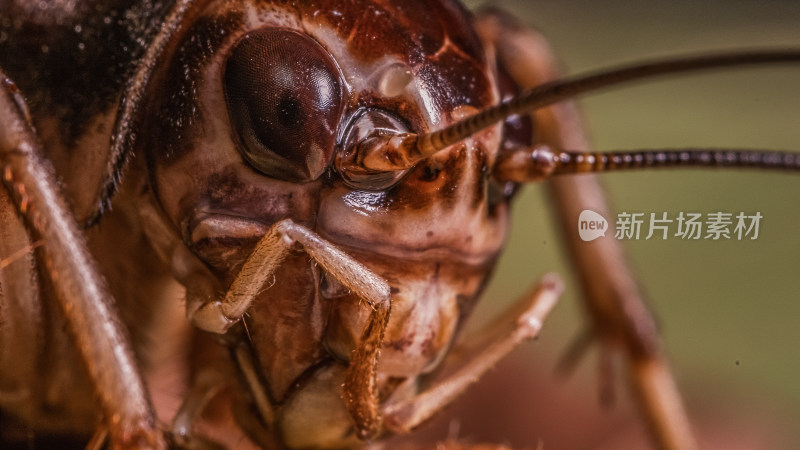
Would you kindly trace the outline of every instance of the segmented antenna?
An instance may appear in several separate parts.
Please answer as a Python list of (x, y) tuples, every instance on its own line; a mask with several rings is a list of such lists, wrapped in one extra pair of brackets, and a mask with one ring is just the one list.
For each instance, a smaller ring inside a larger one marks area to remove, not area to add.
[(395, 171), (408, 169), (421, 160), (480, 131), (514, 114), (525, 113), (575, 96), (628, 82), (662, 75), (728, 67), (800, 62), (800, 50), (767, 50), (707, 55), (670, 59), (620, 67), (563, 80), (546, 83), (438, 131), (422, 134), (405, 133), (373, 136), (359, 143), (356, 152), (359, 156), (355, 160), (364, 168), (371, 171)]
[(784, 152), (750, 149), (697, 149), (693, 148), (599, 152), (585, 152), (552, 150), (544, 144), (501, 154), (493, 170), (494, 177), (500, 181), (529, 182), (539, 181), (556, 175), (603, 172), (621, 170), (678, 167), (706, 167), (751, 168), (782, 170), (800, 170), (800, 153)]

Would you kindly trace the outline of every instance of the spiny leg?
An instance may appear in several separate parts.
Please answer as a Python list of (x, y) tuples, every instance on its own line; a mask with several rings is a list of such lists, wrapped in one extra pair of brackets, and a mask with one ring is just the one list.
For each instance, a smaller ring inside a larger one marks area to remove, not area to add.
[[(42, 320), (43, 307), (41, 302), (34, 254), (28, 233), (23, 222), (16, 213), (16, 208), (5, 189), (0, 189), (0, 368), (0, 405), (28, 421), (36, 420), (39, 412), (35, 393), (31, 392), (30, 384), (34, 384), (40, 374), (39, 356), (43, 352), (44, 342), (44, 334)], [(0, 436), (2, 436), (5, 424), (0, 423)]]
[[(189, 319), (198, 327), (219, 334), (224, 333), (245, 314), (256, 297), (270, 280), (291, 247), (297, 242), (329, 274), (367, 302), (372, 311), (360, 341), (351, 358), (343, 388), (343, 398), (347, 409), (355, 421), (358, 436), (364, 440), (379, 432), (381, 422), (378, 400), (376, 374), (377, 360), (390, 310), (390, 290), (386, 282), (351, 257), (306, 228), (287, 219), (274, 224), (258, 243), (229, 288), (223, 300), (187, 303)], [(237, 354), (238, 360), (248, 361)], [(259, 383), (248, 383), (253, 387)]]
[(442, 365), (443, 370), (429, 388), (410, 399), (384, 406), (385, 426), (396, 433), (407, 433), (456, 399), (468, 386), (475, 382), (488, 370), (524, 340), (536, 337), (539, 333), (546, 317), (555, 304), (563, 289), (563, 284), (557, 275), (551, 274), (546, 276), (527, 294), (503, 315), (480, 331), (455, 347)]
[[(604, 345), (621, 347), (629, 356), (629, 373), (635, 391), (657, 442), (664, 448), (692, 449), (697, 447), (680, 397), (662, 351), (655, 323), (643, 300), (635, 279), (627, 264), (620, 244), (613, 239), (600, 239), (590, 242), (580, 241), (576, 233), (565, 233), (565, 238), (583, 286), (588, 309), (593, 320), (594, 332)], [(495, 52), (500, 63), (522, 88), (532, 87), (556, 78), (560, 75), (557, 63), (545, 39), (537, 32), (523, 27), (509, 17), (495, 11), (482, 13), (477, 22), (478, 28), (490, 48)], [(609, 208), (595, 176), (582, 176), (556, 179), (551, 182), (551, 189), (558, 216), (565, 229), (571, 229), (583, 209), (590, 209), (608, 217)], [(533, 117), (542, 142), (558, 148), (589, 149), (578, 113), (572, 103), (561, 103), (538, 111)]]
[(57, 299), (88, 370), (105, 414), (113, 446), (157, 448), (164, 447), (163, 439), (155, 426), (153, 411), (138, 368), (135, 363), (130, 344), (113, 306), (112, 299), (89, 254), (84, 241), (58, 190), (52, 169), (42, 155), (21, 96), (12, 82), (0, 72), (0, 154), (3, 184), (10, 194), (18, 212), (33, 235), (43, 240), (42, 252), (45, 271), (52, 280)]

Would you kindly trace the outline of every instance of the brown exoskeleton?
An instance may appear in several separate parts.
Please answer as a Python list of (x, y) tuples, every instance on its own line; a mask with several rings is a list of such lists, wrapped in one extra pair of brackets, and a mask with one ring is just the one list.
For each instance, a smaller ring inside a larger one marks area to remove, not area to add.
[[(361, 2), (180, 1), (129, 5), (9, 2), (2, 4), (4, 35), (0, 66), (20, 90), (6, 81), (1, 112), (3, 177), (11, 198), (4, 199), (4, 280), (2, 346), (3, 417), (42, 433), (91, 434), (96, 426), (96, 393), (114, 446), (163, 446), (142, 374), (157, 370), (146, 349), (166, 345), (158, 320), (167, 307), (172, 279), (186, 288), (186, 313), (192, 325), (219, 336), (220, 345), (199, 334), (193, 345), (192, 384), (173, 427), (175, 443), (190, 444), (192, 424), (218, 390), (231, 387), (237, 423), (261, 446), (319, 447), (351, 445), (392, 432), (406, 432), (435, 413), (522, 339), (535, 335), (561, 287), (549, 276), (506, 317), (476, 338), (454, 339), (485, 283), (505, 239), (509, 204), (518, 185), (560, 171), (560, 149), (587, 149), (571, 106), (537, 110), (534, 126), (502, 113), (485, 122), (431, 138), (430, 134), (491, 107), (520, 89), (540, 85), (557, 76), (553, 61), (538, 36), (491, 12), (474, 18), (452, 2)], [(631, 371), (658, 439), (665, 446), (688, 448), (692, 440), (660, 351), (653, 326), (614, 240), (583, 244), (568, 234), (587, 293), (597, 335), (606, 343), (620, 345), (631, 355)], [(555, 182), (561, 218), (570, 225), (582, 209), (606, 210), (592, 179)], [(799, 59), (797, 51), (690, 61), (690, 67)], [(40, 153), (53, 163), (71, 208), (60, 202), (56, 180)], [(758, 165), (779, 166), (795, 164), (756, 156)], [(558, 91), (541, 90), (548, 103), (567, 97)], [(585, 90), (582, 84), (566, 84), (570, 96)], [(113, 305), (97, 269), (103, 274), (117, 302)], [(680, 64), (659, 65), (659, 71), (674, 71)], [(98, 265), (82, 250), (84, 238)], [(72, 216), (89, 228), (80, 233)], [(619, 72), (602, 83), (619, 82)]]

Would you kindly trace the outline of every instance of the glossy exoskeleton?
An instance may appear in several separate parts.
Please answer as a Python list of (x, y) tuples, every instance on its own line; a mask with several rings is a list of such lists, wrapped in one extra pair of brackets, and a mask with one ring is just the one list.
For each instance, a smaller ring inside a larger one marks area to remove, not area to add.
[[(409, 431), (436, 413), (522, 340), (535, 336), (562, 288), (557, 276), (547, 276), (504, 316), (474, 335), (455, 339), (485, 286), (507, 236), (510, 204), (520, 183), (559, 173), (566, 156), (537, 145), (582, 150), (588, 148), (571, 104), (538, 109), (531, 122), (506, 112), (485, 127), (469, 128), (457, 138), (416, 139), (486, 110), (517, 93), (559, 77), (556, 65), (541, 37), (493, 10), (473, 16), (455, 2), (341, 0), (317, 2), (179, 0), (175, 2), (0, 2), (0, 68), (4, 75), (0, 114), (3, 181), (0, 312), (0, 404), (4, 439), (25, 441), (27, 433), (93, 437), (91, 444), (135, 448), (201, 444), (195, 425), (214, 397), (226, 397), (238, 426), (260, 447), (343, 447)], [(588, 244), (566, 235), (588, 300), (595, 336), (629, 355), (631, 377), (658, 442), (665, 447), (688, 448), (694, 445), (652, 321), (615, 240), (605, 239)], [(554, 180), (559, 218), (570, 225), (584, 208), (608, 214), (593, 178)], [(188, 386), (167, 434), (155, 416), (168, 409), (146, 389), (167, 379), (161, 354), (170, 348), (189, 360), (176, 363)], [(184, 289), (187, 320), (173, 316)], [(777, 165), (763, 157), (757, 165)], [(585, 171), (580, 162), (567, 170)]]

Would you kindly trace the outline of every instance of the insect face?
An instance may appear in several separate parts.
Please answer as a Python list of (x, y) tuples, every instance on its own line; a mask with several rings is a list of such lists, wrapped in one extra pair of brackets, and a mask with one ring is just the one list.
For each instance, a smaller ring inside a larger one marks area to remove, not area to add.
[[(268, 228), (285, 218), (309, 228), (387, 280), (392, 290), (392, 305), (379, 366), (379, 379), (386, 396), (404, 379), (403, 395), (413, 392), (416, 378), (436, 368), (483, 286), (504, 241), (508, 217), (508, 193), (489, 176), (501, 140), (501, 125), (493, 127), (383, 183), (375, 182), (368, 173), (357, 179), (344, 179), (334, 166), (335, 152), (344, 152), (358, 134), (376, 130), (423, 132), (442, 127), (497, 102), (501, 94), (495, 87), (495, 74), (477, 37), (471, 33), (463, 11), (447, 2), (430, 7), (383, 6), (368, 1), (324, 7), (226, 3), (207, 7), (174, 43), (152, 86), (142, 149), (147, 156), (153, 193), (169, 222), (180, 231), (182, 241), (211, 271), (218, 286), (229, 285)], [(272, 400), (283, 406), (281, 429), (292, 445), (318, 445), (322, 442), (291, 441), (307, 438), (300, 415), (309, 402), (324, 405), (313, 409), (340, 435), (350, 427), (338, 388), (370, 313), (363, 300), (297, 250), (284, 258), (273, 282), (252, 305), (245, 320), (258, 371)]]

